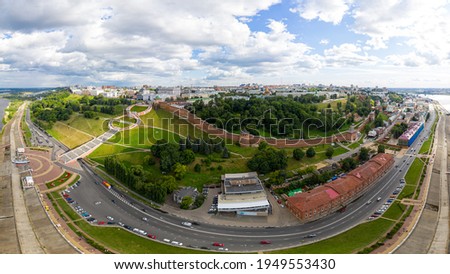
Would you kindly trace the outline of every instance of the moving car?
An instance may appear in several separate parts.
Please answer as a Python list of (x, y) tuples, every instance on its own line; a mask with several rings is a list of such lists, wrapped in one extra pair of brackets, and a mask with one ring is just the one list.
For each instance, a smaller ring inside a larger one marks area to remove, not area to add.
[(259, 243), (262, 244), (271, 244), (271, 241), (267, 240), (263, 240)]

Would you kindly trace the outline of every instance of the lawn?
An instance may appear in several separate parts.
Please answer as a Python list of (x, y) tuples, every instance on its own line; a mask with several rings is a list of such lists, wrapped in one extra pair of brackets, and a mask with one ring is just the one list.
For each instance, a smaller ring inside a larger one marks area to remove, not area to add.
[(109, 115), (101, 113), (96, 113), (98, 119), (96, 118), (93, 119), (85, 118), (83, 114), (75, 113), (71, 115), (69, 120), (61, 122), (68, 125), (81, 131), (94, 136), (98, 136), (109, 130), (108, 125), (108, 120), (114, 117), (113, 115)]
[(67, 146), (72, 149), (85, 143), (92, 139), (92, 137), (80, 131), (74, 129), (60, 122), (56, 122), (53, 126), (52, 129), (48, 130), (49, 134), (50, 134), (55, 138)]
[(358, 141), (353, 143), (348, 146), (349, 148), (354, 149), (358, 148), (363, 143), (364, 139), (364, 134), (363, 137), (362, 135)]
[(114, 127), (123, 128), (130, 126), (130, 124), (126, 124), (116, 120), (115, 119), (112, 123), (112, 124)]
[(384, 219), (377, 219), (377, 220), (361, 224), (343, 233), (328, 239), (315, 243), (288, 249), (273, 251), (269, 253), (278, 254), (347, 254), (354, 253), (370, 245), (379, 239), (385, 234), (387, 233), (390, 228), (394, 223), (392, 221)]
[(344, 109), (345, 108), (345, 104), (347, 101), (347, 99), (345, 98), (341, 99), (337, 99), (330, 102), (320, 103), (317, 104), (317, 106), (318, 110), (325, 109), (323, 108), (328, 108), (328, 104), (330, 104), (332, 109), (335, 111), (337, 111), (338, 110), (337, 105), (338, 102), (341, 102), (342, 104), (342, 108), (340, 109)]
[(395, 201), (383, 215), (383, 217), (391, 219), (398, 220), (401, 216), (406, 208), (406, 206), (397, 201)]
[(59, 186), (60, 185), (64, 183), (70, 178), (72, 174), (67, 172), (64, 172), (60, 177), (50, 182), (46, 183), (46, 185), (48, 189)]
[(173, 143), (178, 143), (180, 137), (177, 134), (160, 129), (139, 127), (136, 127), (130, 130), (125, 130), (117, 133), (108, 141), (114, 143), (127, 145), (138, 148), (148, 148), (152, 145), (158, 140), (163, 139)]
[(416, 186), (406, 185), (405, 185), (403, 189), (400, 194), (399, 194), (397, 198), (398, 200), (402, 200), (404, 198), (412, 198), (414, 193), (416, 189)]
[(26, 144), (27, 147), (30, 147), (31, 145), (31, 139), (32, 135), (27, 123), (26, 123), (25, 119), (25, 115), (23, 115), (21, 123), (21, 127), (23, 134), (24, 140)]
[[(200, 161), (206, 157), (197, 155), (196, 160), (187, 166), (187, 171), (184, 177), (178, 181), (179, 185), (188, 186), (193, 186), (201, 189), (204, 184), (216, 184), (220, 182), (221, 175), (225, 173), (233, 173), (248, 172), (247, 163), (247, 159), (236, 158), (224, 159), (219, 158), (219, 155), (215, 155), (216, 162), (213, 161), (210, 166), (206, 166)], [(150, 165), (143, 163), (144, 157), (150, 154), (150, 152), (133, 152), (129, 153), (114, 154), (124, 164), (128, 166), (135, 165), (142, 165), (146, 171), (152, 174), (153, 178), (157, 178), (163, 176), (160, 171), (158, 162), (154, 165)], [(100, 164), (103, 164), (105, 157), (92, 157), (90, 154), (89, 158)], [(201, 165), (201, 172), (195, 172), (194, 168), (197, 163)], [(219, 170), (218, 166), (222, 166), (222, 170)]]
[(420, 178), (421, 173), (424, 166), (424, 164), (420, 158), (415, 158), (415, 159), (409, 169), (405, 177), (406, 184), (416, 186)]
[(139, 112), (137, 113), (144, 111), (149, 107), (145, 106), (133, 106), (131, 109), (132, 112)]
[(89, 155), (89, 158), (104, 157), (121, 153), (127, 152), (138, 151), (137, 149), (113, 144), (104, 143), (95, 150)]
[(428, 154), (432, 143), (434, 138), (434, 134), (430, 135), (428, 139), (424, 142), (419, 152), (419, 154)]
[(140, 117), (142, 121), (142, 126), (147, 127), (153, 127), (160, 128), (177, 133), (177, 134), (185, 137), (189, 136), (193, 138), (203, 138), (208, 135), (186, 121), (177, 117), (173, 114), (164, 110), (160, 109), (158, 110), (153, 110), (147, 114)]

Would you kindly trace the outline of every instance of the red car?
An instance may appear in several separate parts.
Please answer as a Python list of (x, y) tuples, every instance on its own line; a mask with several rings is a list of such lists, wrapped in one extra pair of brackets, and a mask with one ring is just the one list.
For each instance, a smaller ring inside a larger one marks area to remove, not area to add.
[(267, 240), (263, 240), (259, 243), (264, 244), (271, 244), (271, 241)]
[(219, 247), (224, 247), (224, 244), (222, 243), (215, 242), (211, 245)]
[(156, 236), (151, 234), (147, 234), (147, 238), (148, 237), (152, 239), (156, 239)]
[(100, 225), (104, 225), (106, 223), (103, 221), (101, 221), (96, 224)]
[(65, 198), (69, 198), (70, 196), (67, 194), (63, 194), (64, 199)]

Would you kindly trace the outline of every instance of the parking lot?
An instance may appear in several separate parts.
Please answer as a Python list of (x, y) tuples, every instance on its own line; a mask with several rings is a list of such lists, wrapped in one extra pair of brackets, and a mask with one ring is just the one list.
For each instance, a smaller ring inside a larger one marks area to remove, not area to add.
[[(402, 190), (405, 185), (405, 178), (401, 178), (399, 184), (386, 201), (382, 204), (381, 203), (380, 207), (367, 219), (372, 220), (379, 217), (389, 209), (389, 208), (396, 199), (398, 195)], [(378, 197), (376, 201), (377, 203), (381, 202), (381, 197)], [(368, 204), (372, 204), (371, 203), (375, 201), (370, 200), (366, 203)]]

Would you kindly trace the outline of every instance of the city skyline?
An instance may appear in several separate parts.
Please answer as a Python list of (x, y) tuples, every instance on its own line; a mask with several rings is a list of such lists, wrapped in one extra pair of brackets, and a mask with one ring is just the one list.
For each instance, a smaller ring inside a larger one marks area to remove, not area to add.
[(0, 7), (0, 87), (27, 87), (66, 86), (75, 84), (132, 86), (145, 83), (166, 86), (187, 86), (238, 85), (242, 83), (285, 84), (322, 84), (391, 87), (443, 88), (450, 87), (450, 79), (445, 75), (450, 68), (450, 53), (449, 24), (446, 20), (450, 12), (450, 3), (446, 0), (427, 2), (415, 0), (370, 2), (355, 0), (309, 0), (209, 1), (133, 1), (125, 6), (118, 1), (16, 1), (2, 0)]

